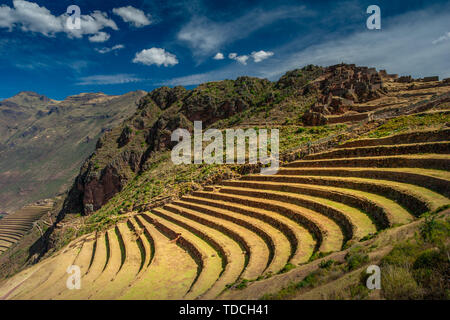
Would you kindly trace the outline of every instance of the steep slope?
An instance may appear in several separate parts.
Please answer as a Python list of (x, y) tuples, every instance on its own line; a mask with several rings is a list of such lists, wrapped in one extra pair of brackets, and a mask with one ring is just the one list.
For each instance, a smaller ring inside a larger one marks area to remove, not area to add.
[(158, 163), (161, 155), (173, 146), (170, 137), (171, 132), (179, 127), (192, 130), (194, 120), (202, 121), (205, 128), (214, 124), (214, 128), (226, 128), (232, 126), (246, 127), (256, 123), (267, 123), (276, 124), (297, 116), (307, 109), (315, 95), (304, 93), (301, 88), (323, 72), (321, 67), (308, 66), (282, 78), (278, 84), (264, 79), (243, 77), (233, 80), (205, 83), (190, 91), (180, 87), (171, 88), (163, 87), (150, 92), (141, 102), (136, 113), (120, 126), (105, 134), (99, 141), (95, 152), (83, 165), (69, 196), (66, 206), (67, 211), (90, 213), (98, 209), (122, 189), (131, 180), (137, 175)]
[[(298, 272), (294, 270), (283, 275), (291, 269), (317, 270), (317, 263), (313, 262), (308, 269), (308, 263), (320, 257), (352, 247), (354, 251), (362, 244), (384, 230), (411, 223), (423, 214), (438, 211), (450, 205), (450, 173), (446, 168), (450, 159), (450, 143), (444, 131), (433, 134), (423, 131), (368, 140), (364, 139), (348, 142), (359, 147), (346, 148), (347, 144), (328, 151), (309, 155), (298, 161), (290, 162), (275, 175), (247, 175), (238, 180), (227, 180), (160, 207), (147, 211), (123, 215), (120, 221), (106, 231), (86, 235), (72, 242), (64, 250), (0, 284), (0, 299), (209, 299), (213, 298), (242, 299), (254, 299), (274, 291), (273, 276), (281, 283), (286, 283)], [(412, 158), (439, 159), (440, 170), (403, 166), (401, 160), (392, 159), (384, 170), (364, 168), (354, 165), (346, 168), (316, 167), (314, 158), (327, 160), (355, 158), (362, 159), (375, 156), (387, 157), (406, 154)], [(70, 290), (65, 287), (66, 269), (70, 264), (80, 265), (82, 290)], [(393, 147), (400, 136), (415, 148), (403, 149), (378, 148), (378, 146)], [(422, 135), (430, 137), (426, 142), (420, 139)], [(443, 149), (436, 144), (446, 145)]]
[[(87, 257), (93, 257), (84, 273), (93, 290), (67, 294), (67, 298), (212, 298), (234, 282), (240, 288), (250, 280), (259, 280), (373, 236), (381, 230), (409, 222), (426, 212), (448, 204), (449, 168), (449, 84), (444, 82), (425, 83), (416, 80), (408, 86), (381, 75), (373, 69), (342, 64), (325, 68), (311, 66), (289, 72), (277, 82), (247, 77), (204, 84), (190, 91), (181, 87), (156, 89), (141, 100), (135, 113), (120, 125), (101, 135), (94, 152), (83, 164), (56, 222), (34, 247), (39, 258), (45, 255), (64, 262), (80, 259), (85, 268)], [(276, 176), (253, 175), (260, 170), (257, 165), (174, 165), (170, 158), (170, 132), (179, 127), (191, 130), (194, 120), (202, 120), (205, 128), (280, 128), (280, 148), (283, 167)], [(340, 118), (327, 124), (305, 127), (308, 113), (319, 113), (326, 120)], [(177, 285), (167, 292), (160, 277), (168, 271)], [(29, 283), (52, 298), (54, 293), (45, 290), (52, 285), (50, 279), (43, 284)], [(5, 286), (7, 296), (28, 297), (26, 286), (12, 296)], [(53, 271), (44, 268), (36, 274), (38, 279), (46, 278)], [(62, 251), (58, 250), (75, 238), (80, 238)], [(61, 278), (61, 269), (47, 279)], [(184, 261), (178, 270), (173, 268), (175, 261)], [(89, 239), (83, 249), (79, 246), (83, 239)], [(102, 293), (104, 283), (112, 285)], [(150, 287), (155, 288), (151, 293), (144, 290)], [(127, 283), (131, 283), (130, 291), (126, 291)], [(10, 249), (9, 256), (16, 254)]]
[(137, 102), (145, 93), (141, 91), (136, 91), (120, 96), (109, 96), (99, 93), (87, 93), (69, 97), (62, 101), (55, 101), (32, 92), (22, 92), (12, 98), (3, 100), (0, 104), (0, 210), (11, 212), (25, 204), (44, 198), (53, 196), (59, 192), (65, 191), (78, 170), (82, 161), (94, 150), (96, 141), (102, 133), (115, 127), (127, 118), (135, 111)]

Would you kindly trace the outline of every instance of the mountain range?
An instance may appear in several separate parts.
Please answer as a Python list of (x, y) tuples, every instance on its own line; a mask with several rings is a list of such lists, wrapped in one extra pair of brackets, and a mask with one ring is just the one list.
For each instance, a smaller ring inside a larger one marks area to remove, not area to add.
[(135, 91), (122, 95), (113, 96), (100, 93), (84, 93), (68, 97), (62, 101), (57, 101), (34, 92), (21, 92), (14, 96), (0, 102), (0, 211), (11, 212), (26, 204), (41, 199), (51, 197), (66, 190), (77, 173), (82, 162), (95, 148), (96, 141), (105, 132), (115, 127), (135, 112), (138, 100), (145, 95), (145, 91)]

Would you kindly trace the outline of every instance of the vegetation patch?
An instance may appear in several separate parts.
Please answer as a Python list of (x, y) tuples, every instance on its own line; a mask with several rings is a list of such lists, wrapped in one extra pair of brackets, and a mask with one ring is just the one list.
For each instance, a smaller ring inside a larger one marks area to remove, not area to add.
[(440, 113), (433, 113), (429, 114), (423, 114), (403, 116), (397, 117), (389, 120), (379, 127), (366, 135), (370, 138), (379, 138), (399, 133), (411, 131), (428, 129), (433, 128), (437, 129), (444, 128), (446, 124), (450, 122), (450, 114)]

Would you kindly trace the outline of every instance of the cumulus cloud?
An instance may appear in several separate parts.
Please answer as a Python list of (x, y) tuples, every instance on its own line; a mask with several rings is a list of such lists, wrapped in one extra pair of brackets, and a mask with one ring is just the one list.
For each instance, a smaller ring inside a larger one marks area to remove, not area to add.
[(11, 31), (15, 21), (14, 12), (11, 8), (5, 5), (1, 5), (3, 6), (0, 6), (0, 28), (9, 28)]
[(253, 51), (250, 55), (242, 55), (240, 56), (236, 53), (231, 53), (228, 55), (229, 59), (235, 60), (244, 65), (246, 65), (249, 58), (253, 59), (255, 63), (258, 63), (274, 55), (274, 53), (272, 52), (266, 52), (262, 50), (257, 52)]
[(178, 64), (178, 61), (175, 55), (168, 52), (161, 48), (156, 48), (154, 47), (149, 49), (145, 49), (140, 52), (138, 52), (133, 60), (133, 63), (141, 63), (145, 65), (152, 65), (154, 64), (158, 66), (164, 65), (165, 67), (172, 66)]
[(274, 53), (269, 51), (270, 52), (268, 52), (261, 50), (257, 52), (253, 51), (251, 54), (251, 58), (252, 57), (255, 63), (258, 63), (268, 58), (269, 58), (274, 55)]
[(235, 59), (235, 60), (244, 65), (248, 64), (247, 63), (247, 61), (249, 57), (247, 55), (243, 55), (241, 56), (237, 56)]
[(119, 50), (125, 48), (125, 46), (121, 44), (110, 47), (97, 48), (94, 50), (102, 54), (105, 54), (110, 52)]
[(122, 21), (129, 23), (135, 27), (139, 28), (142, 27), (149, 25), (152, 23), (150, 14), (145, 14), (142, 10), (135, 8), (131, 6), (127, 6), (125, 7), (115, 8), (113, 9), (113, 13), (119, 16), (124, 20)]
[(11, 32), (15, 27), (25, 32), (33, 32), (40, 33), (46, 36), (53, 36), (57, 33), (63, 32), (72, 38), (80, 38), (84, 35), (89, 35), (96, 40), (104, 39), (110, 36), (105, 33), (100, 31), (106, 28), (110, 28), (114, 30), (118, 30), (117, 26), (113, 20), (109, 19), (106, 13), (99, 11), (95, 11), (88, 15), (81, 15), (81, 29), (71, 29), (67, 28), (66, 23), (69, 16), (67, 13), (57, 16), (53, 15), (48, 9), (35, 3), (23, 0), (13, 0), (13, 8), (6, 5), (0, 6), (0, 28), (8, 28)]
[(143, 79), (139, 78), (134, 75), (130, 74), (116, 74), (114, 75), (96, 75), (84, 77), (80, 78), (80, 82), (77, 83), (77, 85), (105, 85), (120, 84), (136, 82), (143, 81)]
[(212, 58), (215, 60), (223, 60), (224, 58), (224, 57), (223, 53), (219, 52)]
[(92, 42), (103, 42), (107, 41), (110, 37), (111, 36), (107, 33), (103, 32), (100, 32), (96, 34), (90, 37), (89, 36), (89, 41)]
[(81, 15), (81, 29), (69, 29), (65, 26), (67, 15), (63, 15), (64, 31), (71, 37), (80, 38), (84, 35), (95, 35), (99, 33), (102, 29), (106, 28), (110, 28), (113, 30), (119, 30), (116, 24), (113, 20), (109, 19), (106, 13), (98, 11), (95, 11), (89, 15)]

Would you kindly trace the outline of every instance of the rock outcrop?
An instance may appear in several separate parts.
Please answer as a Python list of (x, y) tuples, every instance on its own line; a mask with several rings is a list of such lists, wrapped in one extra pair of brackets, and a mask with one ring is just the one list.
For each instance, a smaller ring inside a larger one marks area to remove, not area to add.
[(346, 113), (354, 103), (360, 103), (379, 98), (383, 93), (383, 76), (388, 76), (385, 71), (381, 73), (377, 72), (375, 68), (362, 67), (358, 67), (353, 64), (338, 64), (324, 69), (322, 76), (307, 84), (304, 89), (305, 92), (316, 92), (318, 96), (316, 104), (308, 111), (304, 114), (302, 120), (305, 125), (318, 125), (327, 123), (326, 115), (338, 115)]

